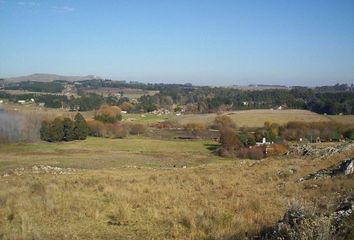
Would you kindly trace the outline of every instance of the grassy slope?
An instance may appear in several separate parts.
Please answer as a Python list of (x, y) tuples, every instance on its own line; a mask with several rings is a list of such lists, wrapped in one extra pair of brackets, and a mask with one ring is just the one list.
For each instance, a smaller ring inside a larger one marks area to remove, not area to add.
[[(253, 127), (258, 127), (263, 126), (264, 122), (267, 121), (283, 124), (289, 121), (306, 121), (310, 122), (315, 121), (329, 121), (328, 117), (305, 110), (248, 110), (243, 111), (238, 111), (226, 113), (226, 115), (230, 116), (236, 123), (240, 127), (244, 126)], [(216, 116), (216, 114), (195, 114), (191, 115), (186, 115), (172, 118), (183, 124), (194, 122), (202, 122), (206, 124), (211, 124)]]
[[(316, 160), (270, 158), (262, 161), (241, 160), (233, 161), (214, 157), (206, 147), (214, 142), (200, 141), (167, 141), (138, 138), (131, 138), (119, 140), (95, 138), (90, 138), (86, 141), (65, 143), (46, 143), (5, 145), (0, 148), (0, 173), (18, 167), (29, 167), (35, 164), (44, 163), (53, 166), (84, 168), (71, 175), (29, 174), (17, 176), (0, 177), (0, 236), (4, 239), (166, 239), (223, 239), (237, 235), (242, 237), (247, 232), (257, 231), (264, 226), (272, 224), (282, 216), (289, 202), (297, 201), (325, 209), (335, 200), (339, 193), (343, 193), (354, 187), (353, 176), (300, 183), (294, 181), (310, 172), (329, 166), (346, 157), (353, 156), (354, 151), (330, 159)], [(131, 165), (141, 166), (141, 168), (125, 168)], [(289, 174), (289, 168), (297, 170), (294, 174)], [(317, 184), (318, 188), (312, 189), (311, 184)], [(187, 163), (187, 169), (180, 168)]]
[(152, 114), (144, 113), (146, 114), (136, 114), (131, 113), (127, 114), (123, 114), (123, 121), (137, 123), (141, 123), (146, 124), (157, 123), (166, 120), (171, 116), (169, 115), (160, 115), (160, 116)]
[(354, 124), (354, 115), (327, 115), (328, 118), (337, 122), (345, 124)]
[(64, 167), (89, 168), (89, 169), (117, 167), (130, 165), (145, 166), (159, 166), (170, 167), (174, 165), (194, 165), (208, 162), (217, 157), (210, 155), (210, 151), (205, 146), (216, 143), (211, 141), (167, 141), (139, 138), (113, 139), (93, 138), (91, 137), (84, 141), (79, 141), (63, 143), (45, 143), (45, 142), (29, 144), (12, 144), (0, 146), (0, 172), (9, 169), (20, 166), (24, 167), (36, 164), (49, 164)]

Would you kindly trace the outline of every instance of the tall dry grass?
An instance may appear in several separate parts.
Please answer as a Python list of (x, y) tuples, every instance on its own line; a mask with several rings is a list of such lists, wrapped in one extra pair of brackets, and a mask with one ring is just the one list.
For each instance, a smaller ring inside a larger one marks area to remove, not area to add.
[[(296, 183), (296, 180), (308, 173), (331, 165), (348, 156), (353, 156), (354, 151), (327, 159), (321, 160), (287, 159), (271, 158), (260, 161), (242, 160), (217, 162), (192, 168), (125, 168), (90, 170), (82, 170), (71, 175), (27, 174), (0, 178), (0, 235), (4, 239), (243, 239), (274, 223), (283, 216), (290, 200), (311, 203), (317, 211), (324, 211), (334, 207), (339, 195), (343, 195), (354, 186), (353, 176), (345, 176), (325, 180)], [(318, 188), (310, 188), (315, 183)]]

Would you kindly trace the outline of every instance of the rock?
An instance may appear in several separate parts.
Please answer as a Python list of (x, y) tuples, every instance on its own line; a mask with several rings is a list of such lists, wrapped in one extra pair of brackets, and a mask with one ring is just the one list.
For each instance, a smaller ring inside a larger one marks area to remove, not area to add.
[(291, 208), (293, 209), (289, 209), (285, 214), (283, 218), (280, 222), (294, 226), (295, 224), (299, 224), (305, 217), (305, 215), (304, 211), (300, 208)]
[(309, 157), (314, 157), (325, 158), (336, 154), (342, 152), (347, 151), (354, 147), (354, 142), (348, 142), (350, 143), (338, 144), (337, 146), (333, 147), (328, 147), (321, 149), (314, 147), (315, 145), (308, 143), (310, 144), (294, 144), (289, 146), (289, 151), (285, 154), (287, 155), (291, 155)]
[(354, 158), (350, 159), (349, 159), (343, 162), (342, 163), (340, 166), (341, 171), (343, 171), (345, 175), (348, 175), (353, 174), (354, 170)]
[[(279, 221), (273, 226), (263, 229), (258, 236), (248, 238), (251, 239), (275, 239), (279, 240), (296, 239), (315, 239), (312, 237), (316, 236), (316, 239), (342, 239), (337, 236), (349, 236), (346, 234), (353, 230), (352, 229), (351, 220), (353, 217), (354, 189), (350, 195), (341, 202), (336, 210), (331, 213), (321, 214), (305, 213), (302, 208), (295, 206), (288, 210), (284, 215), (283, 219)], [(323, 238), (319, 235), (312, 235), (315, 233), (325, 233), (327, 237)], [(348, 239), (350, 238), (343, 238)]]
[(338, 175), (348, 175), (353, 174), (354, 170), (354, 158), (351, 159), (343, 160), (339, 165), (325, 169), (322, 169), (314, 173), (311, 173), (298, 180), (298, 182), (301, 182), (305, 180), (315, 180), (329, 178), (334, 177)]

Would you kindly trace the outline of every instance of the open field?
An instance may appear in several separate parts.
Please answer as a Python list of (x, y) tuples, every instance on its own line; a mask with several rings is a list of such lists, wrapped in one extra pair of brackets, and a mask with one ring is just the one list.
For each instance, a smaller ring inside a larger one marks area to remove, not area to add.
[[(124, 139), (115, 139), (89, 138), (88, 140), (65, 143), (42, 143), (1, 145), (0, 150), (0, 235), (1, 239), (240, 239), (272, 224), (282, 217), (289, 204), (294, 202), (304, 204), (312, 209), (324, 211), (332, 208), (339, 194), (344, 194), (354, 187), (353, 176), (341, 176), (331, 179), (295, 183), (297, 179), (309, 173), (331, 165), (343, 159), (354, 155), (354, 150), (328, 159), (269, 158), (261, 161), (224, 159), (213, 155), (208, 148), (216, 144), (211, 141), (166, 141), (135, 137)], [(65, 173), (67, 167), (76, 169), (69, 174), (33, 173), (32, 166), (42, 164), (61, 167)], [(319, 187), (312, 188), (313, 183)]]
[(325, 117), (327, 117), (332, 120), (340, 123), (347, 124), (354, 124), (354, 115), (328, 115)]
[(123, 114), (123, 121), (138, 123), (148, 124), (161, 122), (162, 121), (167, 120), (172, 116), (170, 115), (160, 115), (150, 114), (146, 113), (142, 114), (128, 113), (130, 114)]
[(169, 167), (187, 165), (195, 165), (209, 162), (216, 159), (206, 147), (216, 143), (212, 141), (166, 141), (132, 137), (123, 139), (114, 139), (94, 138), (92, 137), (85, 141), (67, 142), (58, 143), (54, 144), (45, 142), (28, 144), (9, 144), (0, 146), (0, 172), (20, 166), (26, 167), (36, 164), (53, 164), (60, 167), (70, 167), (90, 169), (98, 169), (127, 166), (148, 166)]
[[(304, 110), (270, 110), (251, 110), (237, 111), (224, 113), (233, 119), (239, 128), (243, 126), (252, 127), (262, 127), (265, 121), (269, 121), (273, 123), (283, 124), (290, 121), (320, 122), (321, 121), (330, 121), (327, 117), (310, 111)], [(182, 124), (185, 124), (193, 122), (201, 122), (210, 125), (218, 114), (190, 114), (192, 115), (187, 115), (175, 117), (171, 118)]]
[[(52, 118), (50, 119), (60, 116), (69, 117), (73, 117), (75, 116), (77, 112), (70, 111), (67, 109), (60, 109), (52, 108), (40, 107), (34, 104), (21, 104), (11, 103), (8, 103), (4, 104), (0, 104), (0, 108), (1, 107), (10, 112), (18, 112), (26, 114), (34, 114), (40, 116), (38, 117), (47, 118)], [(86, 118), (92, 118), (94, 115), (94, 111), (87, 111), (83, 112), (79, 112)]]

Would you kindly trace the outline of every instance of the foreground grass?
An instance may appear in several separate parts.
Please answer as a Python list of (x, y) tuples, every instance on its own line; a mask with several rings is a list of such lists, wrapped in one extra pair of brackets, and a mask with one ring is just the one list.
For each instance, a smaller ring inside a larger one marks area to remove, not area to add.
[[(326, 210), (332, 207), (336, 200), (354, 187), (353, 175), (324, 180), (295, 183), (298, 179), (306, 174), (331, 165), (344, 158), (354, 156), (354, 151), (328, 159), (316, 160), (271, 158), (260, 161), (242, 160), (228, 160), (217, 158), (210, 153), (206, 146), (214, 142), (204, 141), (166, 141), (141, 138), (131, 138), (119, 140), (90, 138), (86, 141), (57, 144), (42, 143), (5, 145), (0, 148), (0, 170), (7, 172), (13, 168), (30, 166), (40, 163), (65, 167), (76, 167), (77, 171), (69, 175), (35, 174), (29, 172), (20, 176), (12, 175), (0, 178), (0, 238), (5, 239), (241, 239), (258, 231), (265, 226), (269, 226), (281, 218), (289, 203), (295, 201), (309, 205), (318, 210)], [(138, 168), (126, 167), (137, 164)], [(185, 163), (188, 168), (181, 168)], [(314, 183), (319, 187), (313, 188)]]

